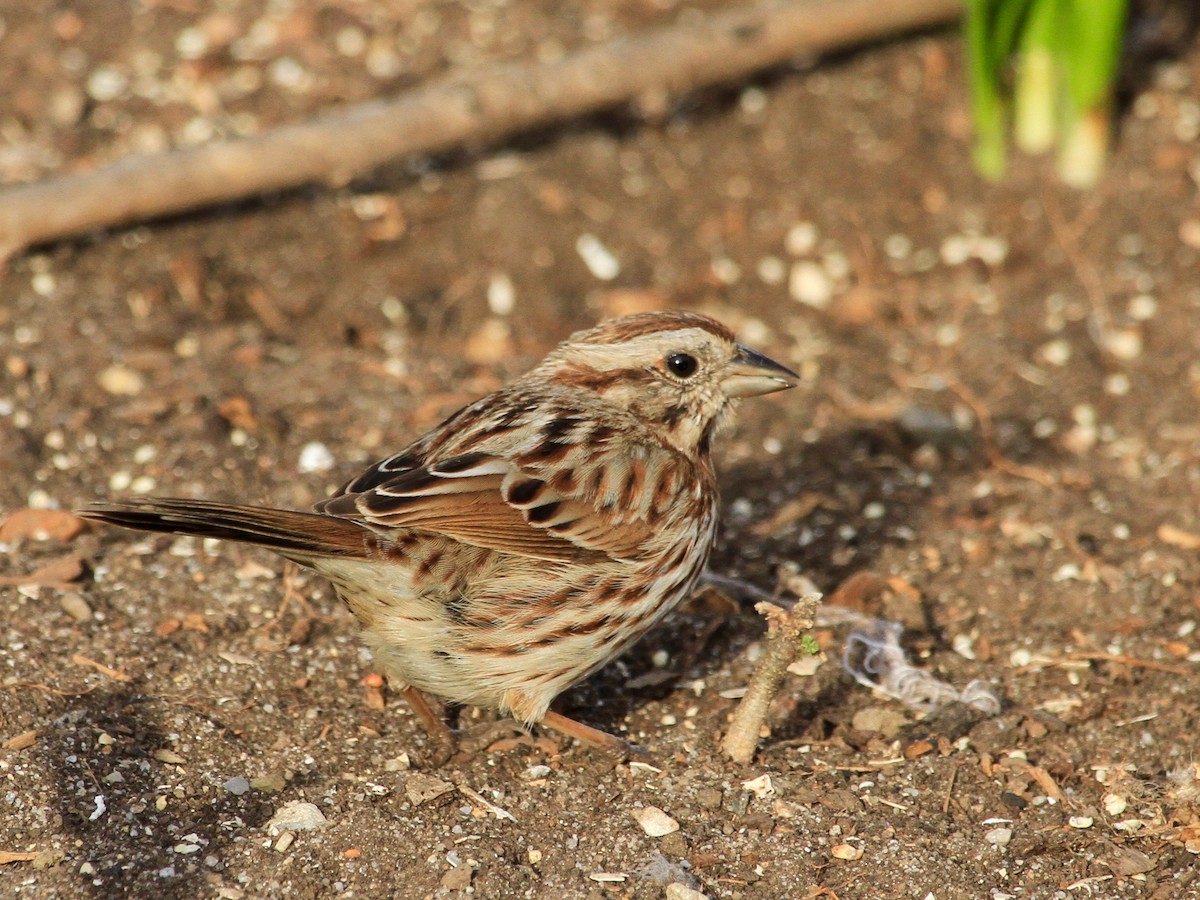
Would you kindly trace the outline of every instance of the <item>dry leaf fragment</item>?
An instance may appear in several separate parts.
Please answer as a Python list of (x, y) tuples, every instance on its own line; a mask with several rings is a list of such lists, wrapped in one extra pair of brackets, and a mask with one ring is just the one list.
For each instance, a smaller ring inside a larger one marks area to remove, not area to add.
[(820, 506), (830, 507), (833, 503), (825, 496), (814, 492), (810, 492), (798, 497), (790, 499), (781, 505), (772, 516), (749, 529), (756, 537), (770, 537), (790, 525), (806, 517)]
[(79, 557), (71, 554), (54, 560), (25, 575), (0, 576), (0, 585), (37, 585), (50, 587), (65, 588), (80, 577), (84, 572), (83, 560)]
[(863, 850), (859, 847), (846, 843), (840, 843), (831, 848), (830, 852), (834, 858), (845, 861), (855, 861), (859, 859), (863, 856)]
[(132, 677), (122, 671), (116, 670), (104, 665), (81, 654), (76, 653), (71, 657), (71, 661), (75, 664), (92, 668), (112, 679), (124, 683), (128, 683), (133, 681)]
[(234, 428), (239, 428), (251, 434), (257, 433), (258, 427), (258, 422), (252, 411), (249, 401), (241, 396), (234, 396), (224, 399), (217, 407), (217, 413)]
[(31, 746), (35, 743), (38, 736), (38, 730), (31, 730), (15, 735), (7, 740), (1, 745), (3, 749), (16, 751), (25, 749)]
[(1200, 549), (1200, 535), (1190, 532), (1169, 524), (1164, 524), (1159, 526), (1156, 533), (1158, 538), (1165, 543), (1186, 550), (1195, 550)]
[(435, 776), (419, 773), (413, 773), (405, 780), (405, 791), (408, 798), (415, 806), (433, 800), (454, 789), (453, 785)]
[(6, 851), (0, 850), (0, 865), (9, 864), (15, 862), (34, 861), (40, 854), (36, 852)]
[(0, 522), (0, 543), (11, 543), (26, 537), (32, 537), (37, 540), (52, 539), (66, 542), (77, 535), (84, 525), (83, 520), (66, 511), (50, 509), (24, 508), (15, 511)]

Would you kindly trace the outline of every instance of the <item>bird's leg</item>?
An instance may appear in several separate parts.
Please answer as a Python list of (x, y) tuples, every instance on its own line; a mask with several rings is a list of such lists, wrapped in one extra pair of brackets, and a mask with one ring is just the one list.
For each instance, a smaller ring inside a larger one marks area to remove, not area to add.
[(541, 720), (542, 724), (566, 736), (575, 738), (582, 743), (624, 757), (643, 757), (647, 755), (643, 749), (614, 735), (587, 725), (554, 711), (547, 711)]
[(435, 755), (434, 767), (438, 767), (454, 755), (458, 747), (458, 737), (445, 721), (431, 706), (423, 694), (416, 688), (409, 685), (400, 691), (430, 736), (439, 747)]

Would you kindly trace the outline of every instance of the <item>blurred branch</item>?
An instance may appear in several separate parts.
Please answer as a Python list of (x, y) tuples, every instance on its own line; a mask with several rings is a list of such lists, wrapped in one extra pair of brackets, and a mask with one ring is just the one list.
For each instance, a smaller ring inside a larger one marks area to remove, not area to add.
[(131, 157), (105, 168), (0, 191), (0, 262), (34, 245), (105, 227), (121, 226), (258, 195), (316, 183), (341, 184), (391, 159), (440, 151), (471, 142), (491, 142), (518, 131), (650, 97), (657, 99), (711, 85), (734, 82), (790, 60), (957, 20), (961, 13), (961, 0), (795, 0), (758, 9), (738, 9), (629, 36), (578, 51), (554, 63), (498, 63), (438, 78), (393, 99), (348, 106), (306, 122), (281, 127), (262, 135), (145, 157)]

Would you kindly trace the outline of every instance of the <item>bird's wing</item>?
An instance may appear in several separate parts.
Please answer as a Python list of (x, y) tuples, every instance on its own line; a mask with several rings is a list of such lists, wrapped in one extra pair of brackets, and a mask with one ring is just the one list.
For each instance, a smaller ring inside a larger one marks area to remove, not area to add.
[[(343, 492), (317, 505), (318, 512), (355, 521), (373, 530), (410, 529), (440, 534), (471, 545), (508, 553), (550, 560), (627, 559), (638, 556), (654, 529), (647, 516), (630, 516), (617, 502), (621, 498), (600, 494), (574, 479), (557, 479), (511, 458), (482, 451), (473, 451), (401, 469), (395, 457), (385, 469), (378, 465)], [(358, 483), (373, 483), (367, 489), (355, 490)]]

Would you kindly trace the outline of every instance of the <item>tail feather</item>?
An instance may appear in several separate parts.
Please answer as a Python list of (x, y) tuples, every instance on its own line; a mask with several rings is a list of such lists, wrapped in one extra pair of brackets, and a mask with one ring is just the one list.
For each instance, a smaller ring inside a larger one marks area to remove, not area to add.
[(92, 503), (76, 512), (84, 518), (138, 530), (201, 536), (261, 545), (272, 549), (287, 557), (366, 556), (370, 532), (352, 522), (326, 515), (199, 500), (168, 498), (151, 498), (143, 500), (111, 501)]

